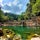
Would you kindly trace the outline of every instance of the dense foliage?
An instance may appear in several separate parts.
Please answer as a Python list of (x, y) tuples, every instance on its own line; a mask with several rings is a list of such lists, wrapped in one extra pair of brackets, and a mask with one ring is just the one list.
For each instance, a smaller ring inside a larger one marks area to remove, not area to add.
[(9, 13), (4, 13), (0, 8), (0, 22), (9, 21), (18, 20), (18, 16), (20, 16), (15, 14)]
[(22, 13), (26, 16), (23, 17), (26, 19), (30, 19), (32, 17), (36, 16), (40, 16), (40, 0), (28, 0), (31, 2), (27, 4), (27, 8), (25, 12), (26, 13)]
[(3, 11), (0, 10), (0, 22), (2, 22), (9, 19), (7, 15), (6, 17), (3, 12)]

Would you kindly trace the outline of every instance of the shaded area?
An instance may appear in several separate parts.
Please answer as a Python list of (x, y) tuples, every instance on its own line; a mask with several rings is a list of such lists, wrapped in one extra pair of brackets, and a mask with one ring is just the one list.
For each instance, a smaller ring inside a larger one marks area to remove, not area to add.
[(2, 30), (0, 30), (0, 36), (3, 36), (4, 34)]

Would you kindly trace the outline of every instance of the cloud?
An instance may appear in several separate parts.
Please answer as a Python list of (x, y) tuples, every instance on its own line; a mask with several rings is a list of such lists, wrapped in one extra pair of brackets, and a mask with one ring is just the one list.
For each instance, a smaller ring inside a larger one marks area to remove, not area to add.
[(3, 0), (0, 0), (0, 2), (1, 4)]
[(12, 4), (13, 3), (10, 2), (2, 4), (3, 6), (8, 5), (8, 6), (12, 6)]
[(6, 10), (2, 9), (2, 10), (4, 13), (8, 12), (6, 13), (12, 12), (10, 10)]
[(22, 13), (22, 9), (21, 11), (17, 12), (15, 12), (19, 15)]
[(26, 8), (26, 3), (28, 3), (28, 0), (0, 0), (0, 3), (4, 12), (9, 12), (19, 14), (22, 12), (20, 11), (24, 12)]
[(2, 4), (3, 0), (0, 0), (0, 6), (5, 6)]
[(23, 4), (20, 4), (18, 5), (19, 9), (22, 9)]
[(11, 6), (12, 4), (13, 3), (9, 1), (8, 3), (6, 0), (0, 0), (0, 4), (3, 8), (5, 5)]
[(5, 5), (11, 6), (13, 4), (10, 2)]
[(3, 7), (4, 6), (1, 2), (1, 6)]
[(14, 4), (15, 6), (20, 2), (18, 0), (14, 0), (13, 2), (13, 6)]

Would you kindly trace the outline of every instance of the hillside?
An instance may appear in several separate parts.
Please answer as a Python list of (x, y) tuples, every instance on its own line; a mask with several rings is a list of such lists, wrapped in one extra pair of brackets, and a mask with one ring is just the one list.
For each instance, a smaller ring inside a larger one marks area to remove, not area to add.
[(10, 13), (5, 13), (5, 16), (9, 16), (7, 17), (14, 19), (12, 20), (17, 20), (17, 19), (19, 15), (14, 14)]

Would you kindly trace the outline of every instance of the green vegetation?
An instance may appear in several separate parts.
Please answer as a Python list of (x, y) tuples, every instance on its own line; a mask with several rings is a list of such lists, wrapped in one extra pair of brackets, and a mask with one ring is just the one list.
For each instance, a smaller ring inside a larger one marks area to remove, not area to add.
[(17, 20), (18, 16), (19, 15), (9, 13), (5, 13), (5, 15), (1, 9), (0, 11), (0, 22), (8, 21), (9, 20), (10, 21)]
[(31, 17), (40, 16), (40, 0), (30, 0), (30, 3), (27, 4), (27, 8), (25, 12), (26, 13), (21, 13), (24, 15), (24, 19), (30, 19)]
[[(0, 10), (0, 22), (3, 22), (8, 20), (9, 19), (7, 15), (6, 17), (3, 12), (3, 11)], [(5, 18), (4, 19), (4, 17), (5, 17)]]
[(23, 37), (21, 38), (27, 39), (28, 37), (29, 36), (35, 34), (36, 34), (40, 35), (40, 27), (34, 27), (36, 28), (32, 27), (34, 28), (29, 27), (25, 27), (19, 26), (9, 26), (5, 27), (2, 27), (0, 28), (7, 29), (11, 30), (17, 34), (19, 34)]
[[(24, 12), (20, 15), (18, 15), (10, 13), (5, 13), (4, 15), (4, 13), (0, 8), (0, 22), (2, 23), (7, 21), (11, 21), (16, 20), (18, 21), (31, 19), (31, 17), (40, 16), (40, 0), (30, 0), (30, 3), (27, 4), (27, 7), (25, 12)], [(4, 29), (9, 29), (10, 31), (10, 29), (16, 33), (20, 34), (22, 37), (22, 38), (27, 39), (28, 37), (29, 36), (33, 34), (39, 34), (40, 36), (40, 27), (27, 27), (17, 26), (13, 27), (15, 26), (6, 26), (8, 27), (4, 26), (6, 27), (2, 26), (0, 27)]]

